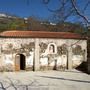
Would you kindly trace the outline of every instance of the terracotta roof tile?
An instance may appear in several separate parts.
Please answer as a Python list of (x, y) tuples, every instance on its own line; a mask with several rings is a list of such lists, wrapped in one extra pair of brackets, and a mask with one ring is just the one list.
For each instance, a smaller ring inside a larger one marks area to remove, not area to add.
[(0, 36), (3, 37), (14, 37), (19, 38), (20, 37), (21, 38), (26, 37), (30, 38), (28, 37), (33, 38), (64, 38), (69, 39), (71, 38), (76, 39), (80, 39), (78, 38), (82, 39), (86, 38), (81, 36), (81, 35), (75, 33), (65, 32), (53, 32), (39, 31), (5, 31), (1, 33)]

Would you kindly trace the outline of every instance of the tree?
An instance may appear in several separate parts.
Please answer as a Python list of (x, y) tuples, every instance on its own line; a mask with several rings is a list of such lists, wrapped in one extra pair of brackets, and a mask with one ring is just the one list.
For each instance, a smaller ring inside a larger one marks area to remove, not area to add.
[[(76, 0), (71, 0), (72, 6), (73, 6), (75, 11), (76, 11), (77, 15), (78, 15), (84, 19), (87, 24), (89, 24), (89, 20), (84, 14), (83, 15), (79, 9), (76, 4)], [(90, 1), (88, 0), (84, 8), (85, 11), (87, 7), (90, 3)], [(84, 11), (83, 10), (83, 12), (84, 12)]]
[(18, 18), (7, 18), (9, 17), (0, 19), (0, 31), (9, 30), (25, 30), (26, 26), (24, 22), (24, 19), (20, 18), (16, 17)]
[[(73, 15), (74, 11), (74, 9), (73, 9), (71, 4), (70, 1), (71, 0), (58, 0), (59, 4), (60, 3), (58, 7), (58, 9), (51, 9), (48, 5), (47, 7), (49, 11), (53, 13), (52, 17), (50, 18), (56, 22), (62, 22), (63, 23), (67, 21), (65, 20), (69, 19), (67, 18)], [(50, 3), (51, 0), (43, 0), (44, 4), (46, 4)]]
[(87, 15), (85, 15), (86, 13), (85, 12), (89, 6), (90, 4), (90, 0), (83, 1), (86, 3), (81, 7), (83, 7), (82, 10), (80, 5), (78, 6), (79, 1), (78, 3), (79, 0), (59, 0), (57, 1), (61, 3), (58, 5), (58, 9), (54, 10), (56, 9), (52, 10), (54, 9), (50, 9), (51, 7), (50, 8), (48, 4), (53, 1), (51, 0), (43, 0), (43, 2), (46, 6), (47, 5), (48, 10), (51, 12), (53, 12), (53, 17), (51, 17), (59, 21), (60, 22), (66, 22), (69, 18), (73, 16), (73, 19), (75, 16), (75, 19), (78, 18), (78, 15), (80, 19), (80, 16), (83, 20), (81, 21), (82, 23), (84, 19), (85, 23), (89, 23), (89, 18), (88, 20), (89, 16), (87, 19)]
[[(68, 25), (64, 25), (67, 23), (65, 22), (69, 22), (77, 24), (77, 22), (79, 26), (80, 25), (76, 31), (76, 25), (73, 24), (74, 26), (74, 32), (85, 33), (85, 32), (89, 32), (89, 36), (90, 34), (90, 29), (88, 29), (86, 28), (90, 25), (89, 21), (90, 17), (90, 15), (87, 15), (86, 11), (88, 11), (89, 13), (90, 7), (90, 0), (81, 0), (83, 2), (84, 1), (83, 5), (81, 7), (80, 3), (81, 4), (80, 0), (58, 0), (58, 2), (61, 4), (58, 4), (58, 9), (53, 8), (52, 10), (51, 5), (49, 8), (49, 3), (51, 2), (55, 2), (51, 0), (43, 0), (43, 2), (47, 7), (48, 10), (53, 13), (51, 17), (49, 18), (50, 20), (55, 22), (56, 23), (62, 23), (63, 28), (64, 26), (63, 30), (66, 31), (67, 30), (68, 32), (67, 28), (65, 27)], [(73, 27), (72, 24), (68, 23), (72, 26), (70, 27), (71, 29)], [(82, 28), (79, 28), (79, 27), (83, 27), (84, 31), (83, 32)], [(72, 32), (72, 30), (73, 29), (69, 30), (70, 31)]]

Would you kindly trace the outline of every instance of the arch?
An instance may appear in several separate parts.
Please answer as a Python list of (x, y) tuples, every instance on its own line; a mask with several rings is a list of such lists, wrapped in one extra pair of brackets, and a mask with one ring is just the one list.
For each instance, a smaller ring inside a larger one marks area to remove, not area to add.
[(20, 70), (25, 70), (26, 65), (25, 62), (26, 64), (25, 60), (25, 56), (22, 54), (20, 54)]
[(57, 47), (55, 43), (50, 43), (48, 46), (48, 50), (49, 54), (56, 54), (57, 52)]
[(15, 59), (15, 71), (24, 70), (26, 69), (26, 64), (25, 55), (21, 54), (16, 54)]

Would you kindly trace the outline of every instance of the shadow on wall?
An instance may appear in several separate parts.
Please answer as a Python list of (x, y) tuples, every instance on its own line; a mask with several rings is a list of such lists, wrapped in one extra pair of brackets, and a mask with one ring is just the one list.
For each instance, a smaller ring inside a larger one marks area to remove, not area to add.
[(75, 69), (85, 73), (87, 73), (87, 62), (83, 61), (79, 66), (75, 68)]

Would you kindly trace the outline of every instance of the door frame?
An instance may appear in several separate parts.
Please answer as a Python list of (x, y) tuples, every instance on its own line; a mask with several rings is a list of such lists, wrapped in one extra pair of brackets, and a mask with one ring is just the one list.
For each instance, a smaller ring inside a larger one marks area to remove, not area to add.
[(24, 60), (25, 64), (23, 71), (24, 70), (26, 70), (26, 56), (24, 54), (20, 53), (18, 54), (16, 54), (15, 57), (15, 71), (19, 71), (22, 70), (20, 66), (22, 65), (20, 65), (21, 63), (21, 55), (25, 56), (24, 57), (25, 62)]

